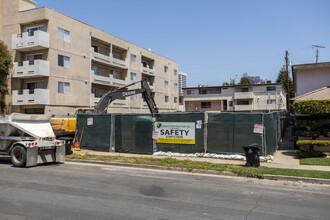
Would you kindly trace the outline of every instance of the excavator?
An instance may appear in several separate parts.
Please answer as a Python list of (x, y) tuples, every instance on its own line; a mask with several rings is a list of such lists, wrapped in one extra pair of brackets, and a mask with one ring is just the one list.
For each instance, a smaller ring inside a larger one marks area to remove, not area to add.
[[(96, 105), (95, 109), (87, 108), (82, 108), (78, 109), (74, 115), (61, 115), (64, 117), (59, 117), (55, 115), (55, 117), (51, 118), (51, 124), (55, 134), (57, 138), (69, 137), (73, 138), (75, 136), (76, 116), (78, 114), (103, 114), (107, 113), (109, 106), (114, 100), (118, 99), (122, 99), (126, 97), (138, 94), (142, 94), (143, 98), (146, 102), (151, 113), (154, 117), (158, 113), (158, 109), (154, 100), (152, 96), (152, 93), (148, 83), (147, 79), (143, 78), (143, 79), (124, 86), (110, 91), (104, 94)], [(127, 88), (134, 85), (140, 83), (141, 83), (141, 87), (137, 89), (127, 90)]]

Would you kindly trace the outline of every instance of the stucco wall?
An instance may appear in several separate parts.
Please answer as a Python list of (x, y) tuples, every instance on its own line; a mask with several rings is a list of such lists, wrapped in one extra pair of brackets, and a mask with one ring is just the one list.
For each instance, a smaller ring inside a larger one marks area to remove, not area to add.
[(330, 86), (330, 67), (326, 67), (322, 68), (318, 68), (302, 69), (296, 70), (296, 87), (297, 91), (296, 92), (296, 96), (300, 96), (301, 95), (315, 90), (323, 87)]

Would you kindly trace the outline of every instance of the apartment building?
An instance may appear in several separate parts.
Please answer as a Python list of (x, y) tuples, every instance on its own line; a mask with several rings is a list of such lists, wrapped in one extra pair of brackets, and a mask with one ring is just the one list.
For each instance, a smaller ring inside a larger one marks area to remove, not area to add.
[[(57, 114), (74, 113), (76, 109), (94, 107), (102, 95), (109, 91), (145, 78), (148, 80), (156, 103), (161, 112), (178, 111), (178, 63), (86, 24), (61, 13), (46, 7), (36, 8), (36, 3), (30, 0), (0, 0), (0, 6), (2, 10), (0, 36), (13, 52), (14, 61), (12, 75), (10, 81), (10, 95), (7, 100), (9, 112)], [(134, 95), (121, 100), (116, 100), (109, 106), (108, 113), (145, 113), (149, 112), (147, 105), (141, 95)], [(139, 88), (140, 83), (128, 88), (133, 89)]]
[(211, 112), (234, 111), (243, 111), (266, 110), (286, 110), (286, 95), (282, 84), (258, 84), (256, 85), (245, 85), (225, 86), (203, 87), (196, 87), (184, 88), (184, 101), (185, 111), (206, 111)]
[(183, 96), (183, 88), (186, 88), (187, 86), (187, 73), (181, 72), (179, 72), (179, 76), (178, 80), (179, 84), (179, 111), (184, 111)]
[(315, 63), (305, 64), (293, 65), (292, 68), (293, 79), (294, 87), (296, 92), (296, 96), (300, 96), (302, 95), (324, 87), (330, 86), (330, 62), (325, 62), (321, 63)]

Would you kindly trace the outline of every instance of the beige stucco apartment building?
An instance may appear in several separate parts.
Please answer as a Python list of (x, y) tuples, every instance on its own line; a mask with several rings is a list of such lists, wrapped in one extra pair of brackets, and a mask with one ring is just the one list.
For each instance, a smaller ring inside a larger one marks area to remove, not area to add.
[[(59, 114), (74, 113), (76, 109), (94, 107), (102, 95), (108, 91), (145, 78), (148, 79), (155, 101), (161, 112), (178, 111), (178, 63), (102, 31), (47, 7), (35, 8), (35, 2), (28, 0), (0, 0), (1, 15), (0, 26), (1, 38), (13, 52), (14, 60), (14, 65), (10, 82), (10, 95), (7, 100), (9, 112)], [(108, 112), (117, 113), (145, 113), (149, 112), (147, 105), (143, 100), (141, 95), (135, 95), (122, 100), (116, 100), (110, 106)], [(141, 85), (137, 84), (129, 89), (135, 89)]]
[(227, 86), (201, 87), (196, 87), (184, 88), (184, 103), (185, 111), (205, 111), (212, 112), (235, 111), (254, 111), (258, 110), (262, 111), (271, 110), (286, 110), (286, 94), (282, 84), (274, 84), (243, 85)]

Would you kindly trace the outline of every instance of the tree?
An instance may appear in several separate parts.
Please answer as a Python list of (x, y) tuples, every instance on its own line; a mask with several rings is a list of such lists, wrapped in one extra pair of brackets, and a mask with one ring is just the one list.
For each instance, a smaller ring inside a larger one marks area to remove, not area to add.
[(9, 71), (12, 66), (12, 57), (7, 47), (2, 40), (1, 42), (0, 40), (0, 110), (3, 114), (5, 107), (5, 97), (8, 93), (8, 81)]
[(244, 73), (240, 80), (239, 84), (242, 85), (260, 84), (263, 84), (264, 82), (265, 81), (261, 79), (260, 76), (248, 76), (248, 74), (246, 73)]
[(224, 82), (223, 81), (222, 86), (232, 86), (236, 85), (235, 79), (230, 78), (230, 82)]
[[(287, 91), (287, 75), (284, 67), (282, 67), (280, 71), (276, 80), (276, 83), (282, 83), (284, 86), (286, 93)], [(289, 75), (289, 93), (290, 99), (294, 97), (294, 93), (293, 82), (291, 78), (290, 77)]]

